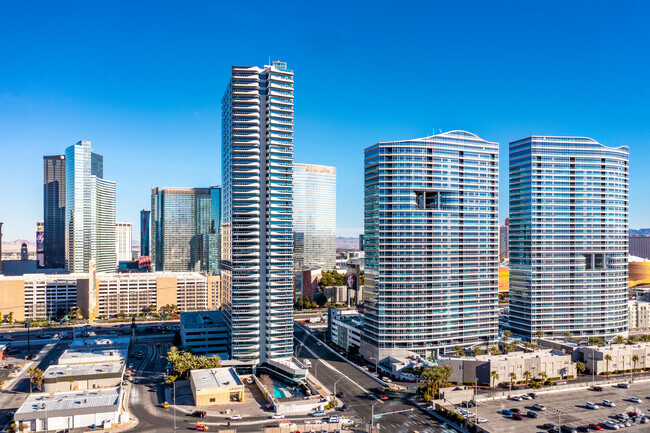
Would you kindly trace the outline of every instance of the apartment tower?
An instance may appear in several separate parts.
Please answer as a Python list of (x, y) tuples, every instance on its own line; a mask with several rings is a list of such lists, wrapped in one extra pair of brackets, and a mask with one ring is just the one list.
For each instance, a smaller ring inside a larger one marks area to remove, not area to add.
[(222, 166), (223, 212), (222, 286), (225, 292), (224, 311), (230, 334), (232, 358), (243, 364), (267, 367), (276, 371), (285, 370), (292, 355), (293, 253), (292, 231), (293, 181), (293, 72), (281, 61), (262, 67), (232, 66), (232, 76), (222, 99)]
[(598, 336), (607, 338), (627, 332), (627, 313), (628, 195), (628, 148), (623, 146), (615, 148), (605, 146), (590, 138), (574, 137), (532, 136), (510, 143), (510, 327), (514, 333), (530, 338), (540, 335), (561, 336), (567, 332), (580, 337)]
[(363, 297), (366, 308), (361, 354), (367, 359), (377, 363), (388, 356), (405, 356), (411, 353), (429, 357), (448, 351), (455, 346), (468, 347), (496, 340), (498, 325), (498, 143), (486, 141), (466, 131), (452, 131), (411, 140), (378, 143), (365, 149), (365, 229), (364, 238), (365, 260), (365, 284)]
[[(116, 272), (115, 236), (116, 187), (115, 182), (103, 179), (103, 156), (92, 152), (90, 141), (81, 141), (66, 148), (65, 157), (66, 166), (65, 173), (65, 217), (66, 269), (71, 273), (88, 272), (90, 259), (95, 259), (97, 272)], [(45, 229), (47, 237), (47, 225)]]

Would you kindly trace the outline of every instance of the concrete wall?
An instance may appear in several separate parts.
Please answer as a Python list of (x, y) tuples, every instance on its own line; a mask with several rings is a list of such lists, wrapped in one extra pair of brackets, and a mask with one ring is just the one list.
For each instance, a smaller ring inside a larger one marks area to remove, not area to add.
[(103, 388), (119, 386), (122, 380), (122, 375), (114, 377), (97, 379), (91, 378), (75, 378), (75, 382), (70, 382), (67, 378), (58, 382), (53, 380), (45, 380), (43, 383), (43, 392), (65, 392), (75, 390), (85, 390), (99, 388)]
[(177, 277), (157, 277), (156, 282), (157, 287), (156, 294), (156, 309), (158, 310), (162, 307), (166, 305), (177, 305)]

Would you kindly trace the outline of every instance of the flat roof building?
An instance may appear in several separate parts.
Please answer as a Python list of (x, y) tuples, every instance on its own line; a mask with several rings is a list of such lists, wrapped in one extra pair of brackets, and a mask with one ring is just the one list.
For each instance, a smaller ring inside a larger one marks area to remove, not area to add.
[(190, 349), (193, 354), (200, 355), (217, 355), (223, 360), (229, 360), (229, 335), (227, 325), (224, 319), (221, 311), (201, 311), (197, 312), (181, 313), (180, 330), (182, 345)]
[(43, 390), (46, 392), (62, 392), (103, 388), (115, 387), (119, 386), (122, 380), (125, 369), (125, 361), (117, 361), (119, 362), (58, 365), (52, 365), (47, 368), (44, 373)]
[(14, 419), (19, 426), (25, 426), (20, 431), (54, 431), (78, 428), (87, 428), (92, 425), (107, 426), (118, 423), (120, 419), (120, 407), (123, 396), (119, 388), (107, 388), (102, 390), (49, 393), (40, 393), (30, 394), (14, 415)]
[(192, 370), (190, 374), (190, 383), (196, 406), (209, 406), (223, 404), (227, 404), (233, 402), (244, 402), (244, 385), (233, 368), (217, 368), (213, 369)]

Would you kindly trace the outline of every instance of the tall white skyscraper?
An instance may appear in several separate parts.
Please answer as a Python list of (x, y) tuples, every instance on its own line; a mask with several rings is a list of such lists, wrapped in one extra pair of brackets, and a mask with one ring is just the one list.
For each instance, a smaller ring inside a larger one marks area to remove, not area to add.
[(118, 263), (121, 261), (132, 261), (132, 223), (128, 222), (117, 222), (115, 232), (115, 241), (116, 259)]
[(294, 199), (293, 203), (294, 251), (294, 266), (296, 270), (301, 270), (306, 268), (319, 267), (323, 270), (333, 270), (336, 265), (336, 168), (322, 165), (304, 164), (294, 163)]
[(90, 141), (81, 141), (76, 144), (68, 147), (65, 152), (66, 170), (66, 203), (65, 212), (66, 268), (70, 273), (81, 272), (88, 272), (90, 259), (95, 259), (97, 272), (114, 272), (116, 263), (115, 232), (116, 189), (115, 182), (103, 179), (103, 156), (92, 152)]
[(380, 361), (388, 356), (404, 356), (411, 352), (427, 357), (449, 351), (455, 346), (468, 347), (496, 339), (498, 327), (498, 143), (486, 141), (466, 131), (452, 131), (418, 139), (378, 143), (365, 149), (365, 282), (363, 298), (366, 309), (361, 354), (368, 360)]
[(292, 362), (293, 342), (293, 241), (292, 236), (293, 164), (293, 72), (281, 61), (262, 67), (232, 66), (232, 76), (222, 100), (222, 194), (223, 198), (222, 239), (222, 285), (225, 297), (224, 311), (230, 332), (232, 358), (243, 364), (259, 368), (267, 368), (283, 374), (293, 376), (301, 374)]
[(627, 331), (628, 245), (628, 147), (611, 148), (585, 137), (532, 136), (510, 143), (510, 269), (509, 320), (512, 332), (531, 339), (540, 331), (547, 335), (561, 336), (566, 332), (582, 337), (611, 337)]

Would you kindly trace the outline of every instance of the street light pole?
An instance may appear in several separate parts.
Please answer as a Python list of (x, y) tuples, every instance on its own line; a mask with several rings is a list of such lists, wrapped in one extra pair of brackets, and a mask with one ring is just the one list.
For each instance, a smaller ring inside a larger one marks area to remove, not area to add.
[(173, 395), (174, 413), (174, 432), (177, 428), (176, 423), (176, 413), (175, 396), (175, 381), (174, 379), (173, 386)]
[(561, 430), (561, 417), (562, 411), (558, 409), (557, 411), (558, 415), (558, 426)]
[(478, 402), (477, 398), (478, 384), (478, 379), (476, 376), (475, 380), (475, 384), (476, 384), (475, 388), (474, 397), (475, 407), (476, 405), (475, 414), (477, 416), (475, 416), (477, 423), (478, 421)]
[(372, 405), (371, 414), (371, 433), (374, 433), (374, 408), (376, 404), (377, 404), (382, 401), (380, 400), (379, 400)]
[(342, 377), (340, 378), (335, 382), (334, 387), (334, 396), (336, 399), (337, 395), (336, 390), (337, 384), (344, 378)]
[(595, 370), (596, 366), (595, 355), (595, 349), (592, 345), (592, 389), (595, 385)]

